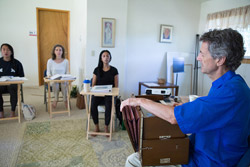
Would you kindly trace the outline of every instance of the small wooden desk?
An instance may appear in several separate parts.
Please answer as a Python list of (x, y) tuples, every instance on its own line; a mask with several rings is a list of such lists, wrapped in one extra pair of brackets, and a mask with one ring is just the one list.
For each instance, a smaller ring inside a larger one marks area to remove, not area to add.
[[(50, 118), (52, 118), (52, 116), (53, 114), (68, 113), (69, 117), (70, 115), (70, 97), (71, 83), (76, 80), (51, 80), (47, 78), (44, 78), (44, 82), (48, 84), (48, 101)], [(55, 83), (59, 83), (68, 82), (67, 97), (67, 103), (68, 107), (67, 110), (63, 111), (58, 111), (54, 112), (52, 111), (51, 100), (51, 93), (50, 88), (51, 82)]]
[(22, 84), (25, 82), (22, 80), (19, 81), (8, 81), (0, 82), (0, 86), (3, 86), (13, 84), (17, 84), (17, 92), (18, 96), (17, 94), (18, 101), (17, 103), (18, 107), (17, 105), (18, 109), (18, 115), (17, 117), (1, 118), (0, 120), (9, 120), (18, 119), (19, 124), (21, 121), (21, 92), (20, 94), (21, 90), (21, 84)]
[[(111, 141), (112, 133), (112, 129), (114, 125), (113, 124), (113, 118), (115, 113), (114, 98), (114, 97), (119, 95), (119, 88), (112, 88), (112, 92), (101, 93), (93, 92), (84, 92), (83, 90), (79, 93), (83, 95), (84, 95), (85, 102), (86, 106), (86, 112), (88, 117), (87, 134), (87, 140), (89, 135), (89, 134), (98, 135), (108, 135), (109, 137), (109, 141)], [(90, 129), (90, 124), (91, 106), (91, 102), (92, 96), (102, 96), (100, 97), (107, 96), (112, 96), (112, 107), (111, 114), (110, 127), (110, 131), (109, 133), (97, 132), (91, 132)], [(87, 97), (88, 95), (89, 97), (89, 102), (88, 104)]]
[[(177, 85), (175, 85), (171, 83), (162, 84), (158, 84), (158, 82), (154, 82), (150, 81), (152, 82), (139, 82), (139, 86), (138, 95), (141, 95), (141, 87), (142, 85), (148, 88), (171, 88), (172, 90), (172, 94), (173, 96), (173, 91), (175, 88), (175, 96), (178, 96), (178, 92), (179, 86)], [(147, 83), (152, 83), (160, 85), (158, 86), (152, 86), (145, 84)]]

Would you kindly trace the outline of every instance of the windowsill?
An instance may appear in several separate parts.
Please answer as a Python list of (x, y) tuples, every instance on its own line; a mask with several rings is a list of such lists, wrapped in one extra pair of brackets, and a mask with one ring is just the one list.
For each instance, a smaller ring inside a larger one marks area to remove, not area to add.
[(250, 64), (250, 56), (245, 56), (243, 60), (242, 61), (243, 64)]

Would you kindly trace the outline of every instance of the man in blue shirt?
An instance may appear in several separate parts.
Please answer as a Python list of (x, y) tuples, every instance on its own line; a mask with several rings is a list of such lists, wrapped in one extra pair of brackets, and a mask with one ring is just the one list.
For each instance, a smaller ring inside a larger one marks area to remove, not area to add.
[[(240, 65), (245, 53), (242, 36), (237, 31), (231, 29), (215, 30), (203, 34), (201, 38), (202, 44), (200, 49), (200, 53), (197, 59), (201, 64), (201, 72), (208, 75), (213, 82), (210, 90), (207, 96), (201, 97), (192, 102), (186, 103), (175, 107), (167, 106), (145, 99), (140, 99), (131, 98), (121, 103), (121, 109), (126, 105), (139, 106), (143, 107), (153, 114), (173, 124), (178, 124), (183, 133), (193, 133), (190, 137), (190, 153), (189, 162), (186, 166), (194, 167), (196, 166), (217, 167), (228, 166), (226, 167), (236, 166), (242, 156), (246, 151), (248, 147), (248, 137), (250, 134), (250, 90), (243, 78), (239, 75), (235, 74), (235, 71)], [(135, 153), (127, 158), (126, 166), (142, 166), (138, 158), (138, 154)]]

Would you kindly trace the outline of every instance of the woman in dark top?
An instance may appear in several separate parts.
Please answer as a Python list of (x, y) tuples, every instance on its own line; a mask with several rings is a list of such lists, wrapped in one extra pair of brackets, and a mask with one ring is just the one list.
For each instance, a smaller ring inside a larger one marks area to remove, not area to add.
[[(1, 53), (2, 57), (0, 59), (0, 77), (5, 76), (14, 76), (24, 77), (24, 73), (22, 64), (17, 60), (14, 57), (14, 51), (11, 45), (5, 43), (1, 45)], [(12, 84), (10, 85), (4, 86), (0, 86), (0, 118), (2, 118), (4, 117), (3, 106), (3, 101), (2, 94), (6, 92), (10, 93), (11, 111), (11, 117), (15, 117), (15, 111), (17, 103), (17, 84)]]
[[(113, 87), (118, 87), (118, 73), (117, 69), (109, 64), (112, 58), (110, 53), (108, 50), (104, 50), (100, 53), (99, 58), (99, 60), (98, 67), (96, 67), (93, 73), (92, 86), (99, 85), (113, 85)], [(105, 107), (105, 132), (108, 133), (108, 126), (110, 122), (111, 114), (112, 100), (112, 96), (98, 97), (93, 96), (91, 106), (91, 113), (95, 126), (95, 132), (99, 132), (100, 131), (99, 127), (98, 118), (98, 111), (97, 109), (98, 105), (104, 101)]]

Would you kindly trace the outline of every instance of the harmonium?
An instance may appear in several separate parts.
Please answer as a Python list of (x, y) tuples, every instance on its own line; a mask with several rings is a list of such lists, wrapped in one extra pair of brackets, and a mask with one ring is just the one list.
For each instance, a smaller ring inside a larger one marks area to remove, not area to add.
[(184, 164), (188, 164), (189, 150), (189, 138), (184, 134), (182, 132), (177, 124), (173, 125), (166, 121), (160, 118), (153, 116), (154, 115), (149, 116), (141, 111), (140, 107), (126, 106), (122, 110), (124, 123), (134, 150), (134, 151), (139, 153), (142, 166), (158, 166)]

